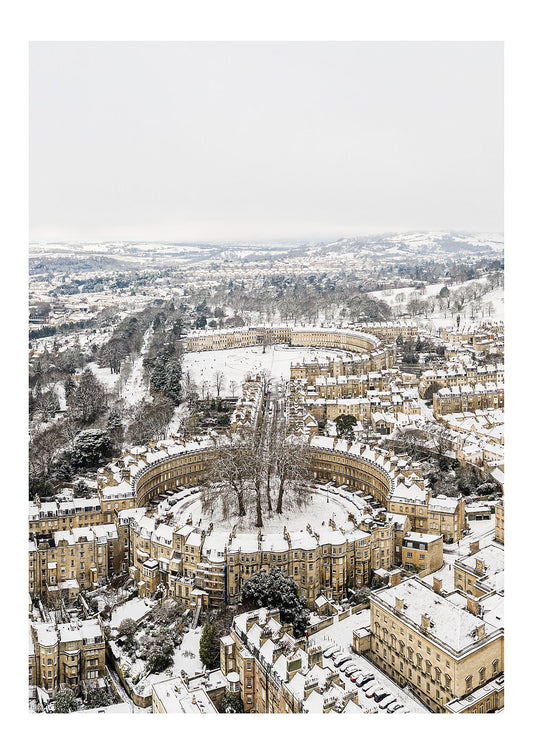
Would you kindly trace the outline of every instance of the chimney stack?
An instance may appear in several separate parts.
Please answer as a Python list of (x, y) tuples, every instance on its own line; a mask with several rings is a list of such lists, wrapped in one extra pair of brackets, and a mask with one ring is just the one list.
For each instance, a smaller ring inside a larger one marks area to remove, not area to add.
[(421, 616), (421, 624), (422, 628), (427, 629), (430, 627), (430, 623), (431, 621), (430, 616), (427, 612)]
[(467, 608), (472, 614), (476, 616), (480, 614), (481, 610), (480, 611), (480, 606), (479, 599), (472, 596), (467, 596)]
[(433, 589), (437, 594), (441, 594), (442, 586), (442, 579), (435, 577), (433, 577)]
[(391, 586), (395, 586), (401, 583), (401, 572), (400, 568), (395, 570), (390, 572), (389, 585)]
[(309, 648), (308, 653), (308, 667), (311, 668), (317, 664), (322, 668), (323, 651), (321, 646), (315, 646)]
[(475, 541), (470, 543), (470, 556), (479, 552), (479, 540)]

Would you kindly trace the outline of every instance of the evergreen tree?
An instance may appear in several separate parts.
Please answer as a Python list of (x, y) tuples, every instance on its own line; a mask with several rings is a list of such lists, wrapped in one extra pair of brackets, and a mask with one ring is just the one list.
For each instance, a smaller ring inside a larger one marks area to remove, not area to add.
[(221, 713), (244, 713), (244, 706), (242, 700), (238, 694), (226, 691), (220, 702), (219, 707)]
[(201, 314), (195, 321), (195, 328), (197, 329), (201, 329), (205, 328), (207, 324), (207, 320), (205, 316)]
[(76, 437), (70, 459), (73, 466), (77, 468), (87, 468), (97, 466), (104, 460), (112, 455), (112, 443), (108, 434), (101, 430), (94, 429), (83, 431)]
[(91, 495), (91, 491), (85, 480), (81, 479), (74, 487), (73, 490), (75, 498), (89, 498)]
[(69, 409), (74, 420), (84, 425), (92, 423), (105, 409), (106, 390), (98, 380), (90, 369), (86, 369), (82, 374), (79, 380), (78, 387), (70, 394), (68, 401)]
[(174, 645), (173, 634), (168, 628), (161, 628), (150, 636), (150, 640), (146, 650), (146, 674), (158, 673), (164, 670), (173, 664)]
[(89, 690), (87, 694), (86, 705), (88, 709), (95, 709), (112, 705), (116, 701), (113, 694), (105, 689), (98, 688), (94, 688)]
[(119, 626), (118, 632), (120, 636), (124, 637), (124, 646), (127, 652), (131, 651), (135, 648), (136, 642), (135, 635), (137, 631), (137, 625), (134, 620), (130, 618), (123, 619)]
[(181, 379), (182, 373), (180, 359), (174, 356), (167, 364), (165, 372), (166, 379), (164, 393), (172, 402), (175, 406), (179, 405), (181, 396)]
[(279, 608), (282, 621), (286, 623), (292, 623), (295, 636), (300, 636), (305, 630), (309, 622), (309, 611), (305, 598), (299, 596), (297, 584), (292, 578), (284, 576), (280, 569), (276, 567), (267, 572), (263, 569), (253, 575), (245, 584), (242, 592), (243, 600), (249, 601), (256, 607)]
[(55, 713), (65, 714), (76, 710), (78, 706), (78, 703), (72, 690), (68, 688), (64, 688), (59, 690), (56, 694), (54, 708)]
[(345, 438), (349, 440), (353, 440), (355, 435), (354, 434), (354, 426), (357, 425), (357, 419), (353, 416), (344, 414), (340, 414), (334, 421), (335, 421), (337, 436)]
[(150, 378), (150, 387), (152, 391), (164, 393), (167, 380), (166, 365), (162, 358), (157, 358), (152, 372)]
[(76, 384), (72, 376), (70, 374), (66, 379), (64, 383), (65, 396), (68, 402), (70, 396), (76, 388)]
[(109, 436), (113, 446), (113, 451), (117, 451), (119, 450), (124, 438), (124, 429), (120, 414), (117, 410), (112, 410), (108, 417), (106, 425), (106, 431)]
[(209, 670), (216, 666), (216, 646), (215, 625), (209, 621), (207, 621), (204, 626), (200, 642), (200, 660)]

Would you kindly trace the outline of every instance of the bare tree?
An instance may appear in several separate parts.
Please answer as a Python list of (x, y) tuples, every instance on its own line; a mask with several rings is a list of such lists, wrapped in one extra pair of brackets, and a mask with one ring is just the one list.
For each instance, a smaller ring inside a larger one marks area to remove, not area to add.
[(272, 380), (272, 375), (269, 369), (262, 369), (259, 374), (261, 381), (264, 393), (268, 392), (271, 386)]
[(218, 399), (222, 389), (225, 383), (225, 376), (223, 372), (218, 369), (214, 374), (216, 393)]
[(174, 412), (174, 404), (167, 398), (162, 396), (156, 398), (151, 402), (147, 400), (143, 400), (135, 405), (133, 419), (128, 428), (128, 435), (129, 441), (136, 443), (144, 443), (152, 439), (164, 439), (166, 430)]
[(231, 490), (235, 496), (238, 509), (238, 515), (242, 517), (246, 516), (246, 494), (251, 482), (253, 465), (249, 444), (247, 443), (243, 432), (236, 432), (231, 429), (223, 435), (215, 437), (215, 447), (212, 455), (207, 465), (207, 478), (210, 485)]
[(307, 440), (289, 433), (288, 428), (285, 422), (279, 422), (276, 435), (271, 449), (278, 486), (276, 513), (282, 513), (284, 498), (288, 489), (295, 489), (311, 479), (311, 452)]

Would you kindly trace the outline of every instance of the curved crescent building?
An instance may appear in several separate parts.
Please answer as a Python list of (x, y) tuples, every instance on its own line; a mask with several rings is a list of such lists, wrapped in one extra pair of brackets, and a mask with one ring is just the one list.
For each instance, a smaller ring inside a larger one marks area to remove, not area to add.
[[(103, 516), (107, 522), (116, 522), (119, 536), (124, 542), (125, 559), (143, 594), (152, 594), (162, 582), (170, 595), (190, 605), (214, 606), (239, 601), (243, 582), (259, 569), (277, 566), (297, 582), (301, 593), (311, 602), (322, 593), (334, 599), (345, 597), (347, 588), (369, 585), (375, 570), (392, 568), (397, 560), (398, 525), (403, 536), (409, 504), (427, 504), (429, 494), (417, 469), (408, 461), (382, 449), (331, 438), (316, 436), (311, 439), (313, 475), (317, 483), (331, 482), (345, 487), (347, 500), (352, 489), (382, 505), (376, 515), (369, 506), (355, 515), (340, 529), (330, 517), (326, 503), (322, 525), (308, 523), (305, 530), (291, 531), (290, 522), (275, 536), (257, 530), (222, 532), (212, 525), (194, 525), (192, 519), (173, 524), (158, 505), (161, 496), (178, 488), (194, 488), (204, 480), (206, 460), (213, 451), (209, 437), (186, 443), (181, 440), (161, 441), (150, 447), (133, 448), (121, 458), (100, 471), (98, 492)], [(405, 497), (405, 513), (398, 516), (387, 513), (398, 492)]]
[(368, 352), (379, 349), (381, 345), (380, 341), (376, 336), (363, 332), (345, 329), (322, 328), (313, 327), (260, 326), (252, 327), (212, 331), (204, 330), (191, 332), (185, 339), (186, 351), (219, 350), (268, 344), (288, 344), (292, 346), (340, 349), (357, 353)]

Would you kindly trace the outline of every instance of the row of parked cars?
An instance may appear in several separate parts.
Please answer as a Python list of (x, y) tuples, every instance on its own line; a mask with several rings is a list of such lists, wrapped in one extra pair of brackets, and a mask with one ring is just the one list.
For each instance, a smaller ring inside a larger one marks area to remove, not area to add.
[(376, 681), (374, 673), (362, 670), (361, 668), (351, 655), (347, 654), (333, 644), (325, 650), (323, 654), (324, 658), (332, 658), (334, 666), (346, 675), (369, 699), (373, 698), (378, 705), (380, 709), (385, 710), (389, 713), (399, 712), (400, 713), (408, 713), (409, 711), (397, 700), (396, 696), (383, 687)]

